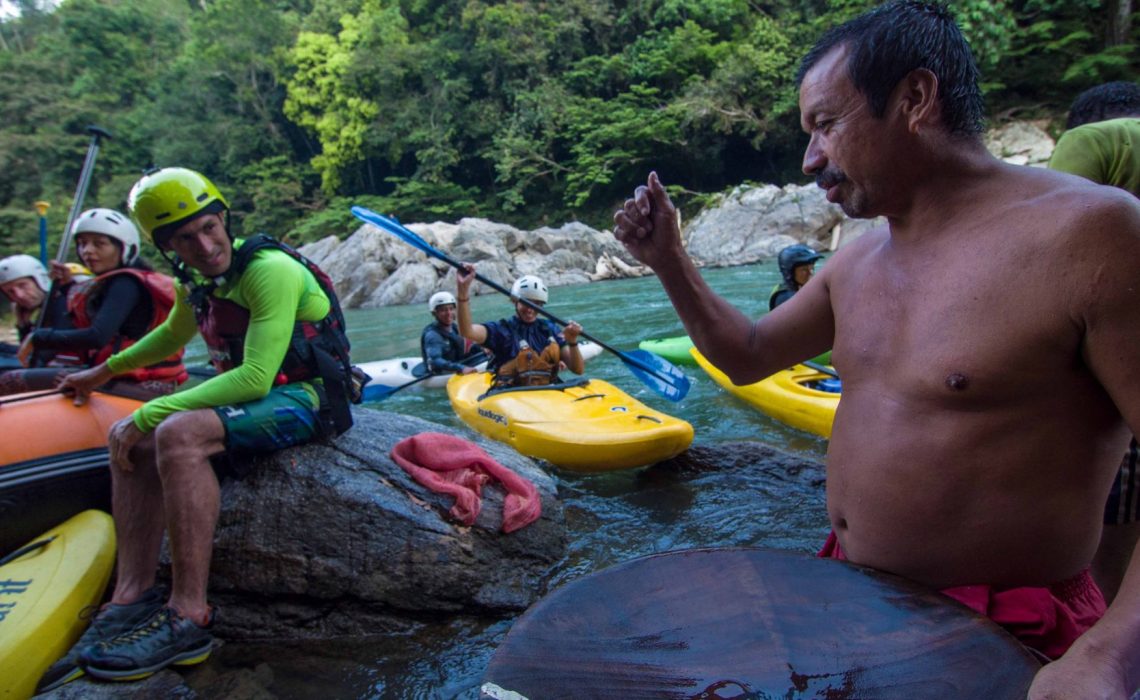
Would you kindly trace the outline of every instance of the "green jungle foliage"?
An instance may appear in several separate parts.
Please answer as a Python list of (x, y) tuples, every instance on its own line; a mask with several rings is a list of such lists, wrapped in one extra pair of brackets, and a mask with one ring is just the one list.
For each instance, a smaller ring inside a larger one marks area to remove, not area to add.
[[(21, 13), (0, 22), (0, 252), (35, 252), (39, 222), (32, 203), (48, 199), (52, 255), (70, 209), (88, 143), (85, 126), (97, 123), (115, 136), (103, 145), (84, 205), (123, 208), (129, 187), (148, 167), (180, 165), (200, 170), (216, 181), (230, 199), (239, 231), (267, 231), (300, 243), (355, 230), (348, 206), (359, 202), (409, 221), (484, 216), (530, 228), (577, 219), (602, 227), (621, 200), (655, 167), (689, 207), (741, 181), (804, 181), (798, 169), (805, 137), (799, 131), (794, 76), (798, 60), (821, 32), (877, 3), (860, 0), (227, 0), (64, 0), (55, 8), (42, 0), (17, 0)], [(964, 0), (952, 3), (983, 68), (991, 116), (1062, 113), (1078, 91), (1107, 80), (1134, 78), (1138, 61), (1129, 0)]]

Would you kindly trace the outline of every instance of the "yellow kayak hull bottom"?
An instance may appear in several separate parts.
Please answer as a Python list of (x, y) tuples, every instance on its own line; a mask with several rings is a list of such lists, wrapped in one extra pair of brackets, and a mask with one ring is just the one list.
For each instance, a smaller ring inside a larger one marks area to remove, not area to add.
[(101, 601), (112, 572), (115, 556), (115, 534), (111, 516), (99, 510), (86, 510), (29, 543), (28, 551), (0, 567), (0, 698), (26, 698), (31, 696), (43, 672), (66, 653), (82, 634), (89, 620), (80, 613)]
[(721, 387), (763, 413), (789, 426), (827, 438), (831, 436), (832, 426), (841, 394), (816, 390), (810, 387), (808, 383), (826, 379), (830, 376), (803, 365), (796, 365), (789, 369), (783, 370), (752, 384), (737, 386), (694, 347), (691, 351), (694, 358), (706, 373)]
[(693, 438), (693, 428), (688, 422), (652, 409), (607, 382), (591, 378), (580, 385), (567, 384), (554, 388), (540, 387), (504, 391), (484, 396), (490, 387), (490, 373), (454, 375), (449, 381), (447, 388), (453, 411), (469, 426), (488, 437), (510, 445), (522, 454), (547, 461), (563, 469), (584, 472), (602, 472), (646, 466), (672, 457), (687, 449)]

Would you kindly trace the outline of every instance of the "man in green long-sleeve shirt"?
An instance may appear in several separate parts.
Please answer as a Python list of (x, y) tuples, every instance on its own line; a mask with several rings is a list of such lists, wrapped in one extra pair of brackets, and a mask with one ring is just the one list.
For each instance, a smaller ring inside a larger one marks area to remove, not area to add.
[[(168, 356), (201, 332), (219, 374), (194, 388), (150, 401), (112, 427), (108, 439), (112, 477), (112, 501), (118, 537), (117, 581), (111, 601), (99, 611), (86, 635), (42, 678), (41, 692), (86, 673), (103, 679), (124, 680), (146, 677), (170, 664), (188, 665), (206, 660), (212, 647), (210, 628), (214, 615), (206, 596), (212, 544), (219, 511), (219, 481), (210, 458), (223, 453), (267, 452), (343, 431), (351, 424), (344, 388), (350, 384), (347, 341), (339, 306), (326, 277), (300, 255), (266, 236), (234, 240), (228, 231), (227, 202), (210, 180), (193, 171), (172, 167), (143, 176), (128, 198), (133, 218), (173, 266), (180, 283), (176, 304), (167, 320), (133, 346), (99, 366), (67, 377), (60, 387), (75, 391), (78, 403), (112, 376)], [(172, 588), (167, 601), (154, 591), (158, 554), (164, 531), (169, 535), (172, 564)]]

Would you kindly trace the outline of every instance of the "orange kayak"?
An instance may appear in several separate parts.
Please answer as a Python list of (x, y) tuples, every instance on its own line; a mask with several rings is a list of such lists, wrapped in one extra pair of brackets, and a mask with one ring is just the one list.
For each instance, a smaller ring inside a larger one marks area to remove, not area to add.
[(71, 398), (54, 393), (40, 396), (31, 393), (0, 398), (0, 435), (5, 436), (0, 446), (0, 523), (0, 556), (84, 510), (94, 508), (110, 511), (110, 481), (106, 446), (108, 430), (115, 422), (133, 412), (143, 402), (96, 392), (85, 406), (75, 407)]

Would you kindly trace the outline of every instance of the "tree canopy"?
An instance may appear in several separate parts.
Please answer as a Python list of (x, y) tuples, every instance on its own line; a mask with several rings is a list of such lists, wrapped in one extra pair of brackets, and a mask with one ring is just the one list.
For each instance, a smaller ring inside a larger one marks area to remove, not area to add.
[[(682, 198), (698, 198), (744, 181), (796, 182), (804, 140), (799, 131), (794, 76), (800, 56), (824, 30), (876, 4), (867, 0), (276, 0), (65, 0), (53, 8), (38, 0), (19, 0), (20, 15), (0, 21), (0, 169), (0, 239), (4, 253), (33, 252), (38, 224), (33, 202), (50, 200), (49, 229), (58, 236), (66, 218), (89, 140), (83, 128), (96, 123), (115, 135), (102, 149), (85, 205), (123, 208), (130, 185), (150, 166), (185, 166), (203, 171), (228, 195), (241, 231), (269, 231), (299, 242), (353, 230), (348, 204), (362, 203), (412, 221), (482, 216), (530, 227), (574, 219), (605, 226), (610, 212), (651, 167), (660, 170)], [(1062, 114), (1078, 91), (1108, 80), (1135, 79), (1137, 64), (1130, 0), (963, 0), (950, 4), (978, 56), (991, 117), (1029, 111)]]

